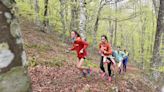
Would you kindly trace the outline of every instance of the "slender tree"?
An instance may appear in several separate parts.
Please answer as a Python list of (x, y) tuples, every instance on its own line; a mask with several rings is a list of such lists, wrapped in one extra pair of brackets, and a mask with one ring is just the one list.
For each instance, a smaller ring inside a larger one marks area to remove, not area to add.
[(34, 0), (34, 4), (35, 16), (35, 22), (37, 26), (40, 26), (40, 22), (39, 13), (39, 6), (38, 2), (39, 4), (38, 0)]
[(87, 18), (86, 11), (86, 1), (84, 0), (79, 0), (80, 2), (80, 25), (79, 23), (80, 34), (84, 40), (85, 38), (86, 40), (86, 22)]
[[(114, 46), (118, 45), (117, 44), (117, 26), (118, 28), (117, 24), (118, 26), (117, 17), (115, 17), (114, 24), (115, 22), (115, 26), (114, 29), (115, 27), (114, 32), (115, 33), (114, 40)], [(117, 14), (118, 8), (118, 4), (117, 6), (118, 0), (115, 0), (115, 14)]]
[(65, 37), (65, 34), (67, 30), (66, 29), (66, 20), (65, 22), (66, 19), (66, 15), (65, 17), (66, 13), (65, 7), (66, 9), (65, 5), (66, 7), (66, 0), (59, 0), (60, 2), (60, 14), (62, 26), (62, 37), (64, 41)]
[(99, 6), (96, 17), (96, 20), (94, 24), (94, 27), (93, 34), (94, 32), (93, 37), (93, 44), (96, 45), (97, 43), (97, 39), (96, 39), (98, 27), (99, 23), (99, 19), (101, 15), (101, 12), (103, 8), (106, 3), (104, 0), (101, 0)]
[(49, 25), (48, 12), (48, 4), (49, 0), (44, 0), (44, 17), (43, 26), (43, 30), (41, 31), (45, 32), (49, 32), (50, 30), (49, 29)]
[(70, 27), (70, 31), (75, 31), (79, 30), (79, 20), (78, 22), (79, 18), (79, 7), (78, 0), (71, 0), (71, 16)]

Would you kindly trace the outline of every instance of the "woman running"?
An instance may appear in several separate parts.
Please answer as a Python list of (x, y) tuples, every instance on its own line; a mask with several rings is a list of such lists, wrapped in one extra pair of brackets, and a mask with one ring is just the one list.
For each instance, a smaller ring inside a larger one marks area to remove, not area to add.
[(88, 43), (81, 38), (78, 32), (74, 31), (72, 31), (71, 34), (72, 41), (73, 45), (73, 47), (69, 49), (69, 50), (73, 51), (74, 49), (77, 53), (77, 56), (79, 60), (77, 63), (76, 67), (79, 69), (82, 74), (82, 77), (85, 77), (87, 75), (85, 74), (90, 74), (91, 72), (90, 68), (82, 67), (83, 63), (84, 63), (84, 59), (85, 59), (87, 55), (87, 51), (86, 50), (88, 46)]
[(115, 66), (115, 62), (112, 56), (112, 50), (110, 44), (108, 42), (107, 36), (106, 35), (102, 35), (101, 38), (101, 43), (99, 45), (99, 52), (101, 56), (100, 66), (100, 70), (101, 69), (103, 73), (102, 72), (101, 76), (103, 79), (105, 75), (106, 75), (104, 67), (104, 64), (107, 64), (108, 68), (108, 80), (110, 83), (112, 79), (111, 74), (111, 65)]
[(114, 56), (117, 62), (118, 62), (119, 73), (120, 75), (122, 71), (121, 67), (123, 60), (125, 57), (126, 56), (124, 52), (120, 50), (120, 47), (118, 45), (117, 50), (114, 51)]

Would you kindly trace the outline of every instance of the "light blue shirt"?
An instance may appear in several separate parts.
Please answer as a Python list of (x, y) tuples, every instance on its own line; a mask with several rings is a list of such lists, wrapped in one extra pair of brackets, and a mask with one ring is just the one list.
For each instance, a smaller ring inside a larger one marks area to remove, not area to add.
[(122, 51), (118, 51), (116, 50), (112, 53), (114, 53), (114, 56), (118, 62), (122, 61), (124, 58), (125, 56), (126, 58), (126, 54)]

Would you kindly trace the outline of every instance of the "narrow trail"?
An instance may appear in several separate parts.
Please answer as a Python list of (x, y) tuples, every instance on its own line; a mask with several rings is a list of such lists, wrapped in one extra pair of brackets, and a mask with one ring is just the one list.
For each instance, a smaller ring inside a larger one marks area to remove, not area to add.
[[(128, 82), (126, 82), (129, 77), (126, 76), (126, 74), (130, 74), (134, 72), (138, 72), (139, 70), (136, 68), (129, 66), (128, 69), (127, 73), (123, 75), (120, 75), (110, 83), (106, 80), (105, 79), (101, 79), (99, 75), (99, 70), (98, 68), (94, 68), (91, 76), (85, 78), (81, 78), (80, 76), (80, 72), (78, 70), (75, 66), (75, 63), (64, 63), (66, 64), (61, 67), (48, 67), (39, 65), (33, 68), (29, 68), (29, 72), (32, 79), (33, 91), (34, 92), (87, 92), (85, 91), (94, 92), (116, 92), (117, 89), (120, 92), (127, 92), (127, 90), (129, 86), (130, 85), (141, 85), (141, 82), (140, 84), (136, 83), (137, 84), (128, 84)], [(134, 88), (130, 88), (128, 89), (132, 91), (128, 91), (130, 92), (145, 92), (146, 88), (145, 85), (143, 89), (141, 86), (141, 91), (136, 91), (138, 90)], [(132, 81), (130, 82), (131, 83), (132, 83)], [(130, 79), (128, 80), (130, 81)], [(138, 81), (137, 79), (136, 81)]]
[[(116, 78), (110, 83), (106, 80), (105, 79), (101, 79), (99, 75), (99, 68), (93, 68), (93, 74), (90, 76), (86, 78), (80, 78), (80, 73), (76, 67), (75, 68), (76, 62), (76, 55), (71, 53), (70, 54), (66, 54), (64, 49), (68, 48), (67, 46), (60, 41), (59, 42), (58, 34), (54, 33), (47, 35), (43, 33), (38, 31), (33, 31), (38, 29), (36, 28), (32, 28), (30, 24), (29, 26), (31, 28), (27, 28), (28, 26), (23, 27), (25, 31), (23, 31), (23, 35), (25, 38), (25, 47), (28, 57), (28, 61), (31, 62), (35, 62), (37, 66), (30, 66), (28, 70), (30, 77), (31, 77), (32, 85), (33, 92), (154, 92), (145, 81), (144, 82), (140, 75), (140, 70), (135, 67), (131, 65), (128, 66), (126, 74), (120, 75), (117, 74)], [(97, 59), (95, 60), (96, 56), (93, 56), (93, 59), (91, 59), (91, 62), (98, 65), (99, 67), (99, 60)]]

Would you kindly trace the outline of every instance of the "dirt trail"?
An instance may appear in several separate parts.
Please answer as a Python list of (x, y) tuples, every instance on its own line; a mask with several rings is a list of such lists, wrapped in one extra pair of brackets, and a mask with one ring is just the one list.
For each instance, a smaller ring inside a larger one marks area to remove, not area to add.
[[(127, 73), (122, 75), (117, 75), (115, 79), (113, 79), (112, 83), (100, 78), (99, 73), (99, 68), (93, 68), (93, 74), (90, 76), (86, 78), (82, 78), (80, 77), (80, 73), (76, 67), (75, 68), (76, 55), (71, 53), (67, 54), (63, 51), (68, 47), (59, 40), (60, 37), (56, 33), (46, 34), (41, 32), (34, 27), (32, 27), (33, 25), (32, 24), (27, 26), (26, 25), (22, 25), (23, 34), (25, 42), (25, 47), (28, 57), (28, 61), (30, 62), (34, 62), (38, 65), (34, 67), (29, 67), (29, 72), (31, 79), (33, 92), (155, 92), (149, 87), (148, 83), (144, 83), (144, 82), (140, 76), (140, 70), (135, 67), (130, 65), (127, 69)], [(97, 62), (93, 62), (97, 65), (99, 60), (96, 60)], [(95, 56), (91, 61), (95, 61)]]
[[(33, 92), (89, 92), (116, 92), (117, 89), (120, 92), (128, 92), (127, 89), (130, 92), (146, 92), (147, 88), (148, 89), (150, 88), (148, 86), (142, 83), (142, 81), (137, 78), (127, 77), (127, 75), (132, 74), (132, 72), (135, 72), (139, 70), (133, 67), (128, 67), (128, 69), (127, 73), (123, 75), (118, 75), (117, 73), (117, 76), (110, 84), (107, 80), (103, 79), (100, 78), (99, 69), (95, 68), (94, 67), (93, 72), (91, 76), (84, 78), (85, 77), (81, 78), (80, 75), (80, 73), (75, 66), (74, 63), (69, 64), (65, 63), (66, 64), (62, 67), (51, 67), (41, 66), (39, 65), (35, 67), (31, 68), (29, 68), (29, 72), (32, 80), (33, 88)], [(135, 86), (135, 87), (134, 89), (131, 85)], [(138, 89), (136, 86), (138, 86), (140, 87)], [(139, 85), (143, 85), (142, 84), (145, 86), (139, 86)], [(140, 89), (140, 91), (137, 90)], [(149, 92), (151, 92), (150, 90)]]
[[(129, 86), (130, 85), (140, 85), (139, 83), (133, 84), (132, 79), (132, 81), (129, 82), (132, 83), (132, 84), (128, 84), (128, 82), (126, 82), (128, 78), (122, 78), (126, 76), (126, 74), (133, 74), (131, 73), (136, 72), (140, 71), (136, 68), (132, 66), (129, 66), (127, 69), (127, 73), (123, 75), (118, 75), (116, 79), (113, 78), (113, 80), (110, 84), (107, 80), (103, 79), (100, 78), (99, 68), (94, 68), (92, 69), (93, 71), (92, 75), (86, 78), (82, 78), (80, 77), (80, 73), (76, 67), (75, 66), (76, 63), (71, 61), (68, 61), (67, 63), (66, 61), (62, 67), (48, 67), (41, 65), (31, 68), (29, 68), (29, 72), (32, 80), (33, 88), (33, 92), (86, 92), (89, 90), (90, 90), (89, 92), (116, 92), (117, 89), (120, 92), (127, 92), (127, 88), (128, 89), (130, 90), (130, 92), (138, 92), (135, 88), (128, 88)], [(71, 58), (72, 59), (73, 57), (69, 55), (64, 56), (67, 58)], [(143, 90), (147, 87), (144, 87), (140, 92), (145, 92), (145, 90)], [(134, 89), (134, 91), (133, 91), (130, 89)], [(139, 80), (134, 80), (134, 81), (138, 81)]]

